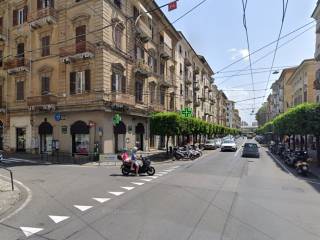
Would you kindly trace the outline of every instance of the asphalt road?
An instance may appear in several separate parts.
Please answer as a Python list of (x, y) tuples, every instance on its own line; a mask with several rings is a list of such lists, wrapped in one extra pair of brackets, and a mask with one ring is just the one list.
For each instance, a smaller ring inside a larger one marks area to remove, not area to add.
[(29, 204), (14, 216), (0, 224), (0, 240), (33, 239), (112, 240), (134, 239), (153, 240), (188, 240), (239, 239), (243, 240), (260, 239), (282, 239), (286, 240), (297, 239), (320, 239), (320, 193), (320, 184), (315, 184), (299, 179), (283, 170), (261, 148), (261, 159), (241, 158), (241, 149), (237, 152), (221, 152), (217, 150), (204, 157), (193, 162), (179, 162), (157, 165), (156, 169), (159, 174), (156, 178), (146, 177), (124, 177), (120, 175), (119, 167), (42, 166), (21, 166), (13, 168), (16, 178), (31, 189), (32, 198)]

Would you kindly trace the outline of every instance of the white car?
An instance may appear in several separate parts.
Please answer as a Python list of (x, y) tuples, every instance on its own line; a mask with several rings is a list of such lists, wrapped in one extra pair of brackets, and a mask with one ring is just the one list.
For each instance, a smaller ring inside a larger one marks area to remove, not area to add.
[(221, 151), (237, 151), (237, 146), (235, 142), (231, 140), (224, 140), (221, 145)]
[(222, 140), (220, 138), (216, 138), (215, 140), (217, 148), (220, 148), (222, 143)]

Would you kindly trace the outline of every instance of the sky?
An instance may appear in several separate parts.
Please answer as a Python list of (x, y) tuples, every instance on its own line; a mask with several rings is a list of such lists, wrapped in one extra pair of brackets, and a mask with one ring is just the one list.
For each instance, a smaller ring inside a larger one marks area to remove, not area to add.
[[(268, 83), (269, 75), (273, 57), (273, 53), (266, 55), (276, 49), (276, 43), (267, 48), (252, 55), (253, 81), (255, 86), (252, 86), (252, 81), (249, 69), (248, 51), (245, 30), (243, 26), (242, 0), (208, 0), (173, 25), (177, 30), (181, 30), (197, 52), (205, 57), (215, 72), (215, 83), (219, 89), (224, 90), (229, 99), (242, 102), (236, 103), (242, 119), (250, 124), (255, 120), (255, 114), (252, 114), (253, 108), (255, 113), (266, 99), (271, 85), (281, 74), (272, 74)], [(280, 29), (283, 9), (281, 0), (248, 0), (246, 14), (250, 48), (252, 52), (277, 39)], [(313, 23), (293, 34), (279, 41), (279, 46), (286, 44), (278, 49), (274, 63), (274, 67), (281, 72), (282, 67), (299, 65), (303, 59), (314, 57), (315, 41), (315, 27)], [(282, 32), (282, 36), (312, 21), (311, 15), (316, 5), (317, 0), (289, 0), (284, 24)], [(203, 0), (178, 0), (178, 9), (168, 12), (166, 8), (162, 9), (171, 22), (181, 16)], [(221, 69), (241, 58), (245, 59), (222, 71)], [(170, 2), (170, 0), (156, 0), (159, 6)], [(284, 43), (300, 34), (301, 35), (288, 43)], [(242, 68), (247, 71), (239, 72)], [(258, 99), (253, 100), (254, 96)], [(229, 75), (238, 75), (232, 77)], [(242, 100), (252, 99), (247, 101)]]

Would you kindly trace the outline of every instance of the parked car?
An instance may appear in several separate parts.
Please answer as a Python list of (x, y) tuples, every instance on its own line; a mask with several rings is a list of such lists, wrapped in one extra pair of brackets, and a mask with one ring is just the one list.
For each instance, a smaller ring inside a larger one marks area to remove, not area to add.
[(254, 157), (258, 158), (260, 157), (259, 148), (257, 144), (253, 143), (245, 143), (243, 147), (242, 156), (243, 157)]
[(222, 140), (219, 138), (215, 138), (217, 139), (214, 139), (216, 143), (217, 148), (220, 148), (222, 143)]
[(235, 151), (237, 150), (237, 146), (235, 142), (231, 140), (224, 140), (221, 145), (221, 151), (232, 150), (230, 151)]
[(207, 150), (214, 150), (218, 148), (216, 142), (216, 140), (214, 139), (208, 139), (204, 145), (204, 149)]

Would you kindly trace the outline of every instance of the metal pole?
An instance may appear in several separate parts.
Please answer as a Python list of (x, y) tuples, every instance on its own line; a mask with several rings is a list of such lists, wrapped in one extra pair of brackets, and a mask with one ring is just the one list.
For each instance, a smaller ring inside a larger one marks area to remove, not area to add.
[(14, 186), (13, 179), (13, 175), (11, 170), (9, 170), (10, 172), (11, 183), (12, 191), (14, 191)]

